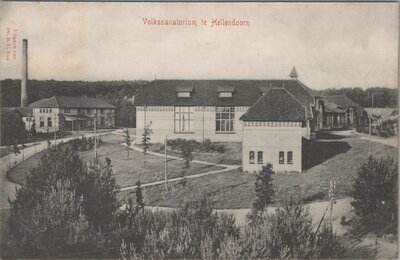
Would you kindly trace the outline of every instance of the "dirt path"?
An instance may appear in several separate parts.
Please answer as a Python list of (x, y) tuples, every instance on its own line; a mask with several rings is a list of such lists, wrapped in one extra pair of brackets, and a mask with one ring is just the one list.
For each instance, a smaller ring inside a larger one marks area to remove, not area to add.
[[(23, 161), (36, 154), (48, 148), (47, 140), (44, 141), (38, 142), (37, 141), (37, 145), (21, 149), (21, 154), (19, 155), (10, 154), (0, 158), (0, 209), (9, 208), (8, 197), (12, 200), (15, 199), (16, 188), (20, 186), (14, 183), (7, 180), (6, 174), (10, 168), (14, 167)], [(88, 137), (93, 137), (95, 133), (87, 133), (80, 136), (76, 136), (59, 139), (58, 138), (55, 143), (66, 142), (75, 138)], [(103, 132), (95, 134), (98, 136), (113, 132)], [(54, 140), (51, 140), (51, 144), (54, 144)]]
[[(224, 167), (223, 169), (211, 171), (203, 173), (195, 174), (186, 176), (187, 179), (196, 178), (214, 174), (222, 173), (228, 171), (240, 168), (240, 166), (230, 165), (220, 164), (202, 161), (196, 160), (192, 160), (192, 162), (205, 165)], [(166, 182), (164, 181), (156, 181), (147, 183), (141, 185), (141, 187), (146, 187), (164, 184)], [(133, 190), (137, 188), (136, 184), (131, 186), (128, 186), (120, 189), (120, 191), (124, 191)], [(165, 157), (165, 155), (160, 153), (147, 151), (148, 154), (160, 157)], [(143, 149), (132, 145), (130, 147), (131, 149), (139, 152), (143, 152)], [(168, 179), (168, 182), (172, 182), (179, 181), (183, 179), (183, 177), (178, 177), (176, 178)], [(167, 156), (168, 159), (183, 160), (182, 158), (176, 156), (168, 155)], [(126, 147), (127, 145), (123, 143), (120, 144)]]

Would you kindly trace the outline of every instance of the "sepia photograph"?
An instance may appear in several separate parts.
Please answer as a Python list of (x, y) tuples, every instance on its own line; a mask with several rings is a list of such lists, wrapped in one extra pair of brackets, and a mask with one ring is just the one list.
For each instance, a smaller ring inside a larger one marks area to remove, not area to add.
[(392, 2), (72, 2), (1, 1), (0, 9), (0, 259), (369, 259), (398, 259), (398, 143), (399, 3)]

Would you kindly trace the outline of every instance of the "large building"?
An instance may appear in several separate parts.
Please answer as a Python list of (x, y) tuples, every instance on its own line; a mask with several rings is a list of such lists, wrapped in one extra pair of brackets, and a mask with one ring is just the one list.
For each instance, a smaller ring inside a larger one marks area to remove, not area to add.
[(59, 96), (53, 96), (53, 97), (41, 99), (29, 105), (32, 110), (32, 114), (36, 125), (36, 132), (51, 132), (58, 131), (61, 129), (66, 131), (77, 130), (93, 129), (95, 121), (97, 128), (109, 128), (115, 126), (115, 107), (99, 99), (79, 97)]
[[(291, 136), (290, 140), (297, 140), (293, 144), (297, 147), (295, 151), (296, 157), (292, 157), (295, 161), (294, 166), (280, 167), (281, 169), (301, 171), (301, 155), (297, 150), (301, 145), (302, 137), (309, 139), (312, 133), (322, 128), (323, 110), (324, 105), (321, 97), (314, 95), (312, 91), (298, 80), (290, 80), (156, 80), (147, 86), (135, 97), (136, 117), (136, 143), (140, 142), (145, 126), (149, 125), (153, 131), (151, 142), (163, 142), (166, 136), (170, 139), (180, 138), (201, 141), (207, 139), (220, 142), (241, 142), (245, 145), (253, 145), (249, 142), (252, 137), (247, 134), (251, 132), (252, 123), (246, 116), (242, 122), (240, 118), (264, 95), (268, 96), (274, 94), (285, 97), (278, 100), (284, 100), (288, 98), (295, 103), (297, 108), (301, 107), (304, 116), (299, 120), (291, 121), (290, 117), (284, 120), (267, 119), (264, 131), (258, 132), (259, 139), (275, 138), (275, 141), (284, 145), (280, 141), (287, 137), (284, 133)], [(263, 163), (272, 162), (275, 166), (278, 162), (280, 150), (276, 150), (277, 156), (269, 156), (266, 149)], [(248, 166), (245, 170), (251, 171), (259, 167)], [(248, 158), (247, 150), (243, 148), (243, 157)], [(271, 146), (274, 144), (266, 142), (264, 146)], [(289, 129), (289, 131), (279, 131), (283, 129)], [(245, 160), (242, 165), (246, 165)]]

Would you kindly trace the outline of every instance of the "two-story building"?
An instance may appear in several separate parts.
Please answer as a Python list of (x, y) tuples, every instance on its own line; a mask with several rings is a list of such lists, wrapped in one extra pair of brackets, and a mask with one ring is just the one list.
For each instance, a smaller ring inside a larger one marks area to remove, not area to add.
[[(295, 121), (295, 131), (290, 133), (296, 135), (296, 145), (301, 146), (301, 137), (309, 139), (312, 131), (318, 131), (322, 126), (323, 101), (318, 95), (313, 95), (306, 86), (296, 79), (289, 80), (157, 80), (144, 87), (135, 98), (136, 116), (136, 143), (140, 143), (145, 126), (149, 125), (153, 131), (151, 142), (163, 142), (165, 138), (172, 139), (180, 138), (201, 141), (208, 139), (219, 142), (241, 142), (245, 144), (247, 140), (245, 135), (246, 121), (241, 122), (240, 119), (265, 93), (277, 93), (296, 101), (296, 107), (301, 106), (303, 113), (302, 120)], [(301, 171), (301, 162), (298, 168), (297, 160), (302, 157), (300, 152), (292, 150), (296, 153), (295, 166), (285, 167), (289, 170)], [(292, 129), (292, 124), (280, 123), (290, 121), (275, 121), (271, 119), (271, 125), (277, 123), (280, 127)], [(272, 138), (271, 131), (263, 131), (264, 138)], [(271, 160), (275, 161), (275, 157), (266, 157), (264, 162)], [(276, 88), (283, 91), (276, 92)], [(273, 138), (280, 138), (280, 134)], [(274, 127), (274, 131), (279, 129)], [(248, 154), (243, 156), (247, 158)]]
[(32, 114), (35, 121), (37, 132), (51, 132), (58, 131), (61, 129), (66, 131), (92, 129), (94, 128), (94, 124), (96, 123), (97, 128), (107, 128), (115, 126), (115, 107), (99, 99), (94, 98), (59, 96), (53, 96), (53, 97), (41, 99), (29, 105), (32, 110)]

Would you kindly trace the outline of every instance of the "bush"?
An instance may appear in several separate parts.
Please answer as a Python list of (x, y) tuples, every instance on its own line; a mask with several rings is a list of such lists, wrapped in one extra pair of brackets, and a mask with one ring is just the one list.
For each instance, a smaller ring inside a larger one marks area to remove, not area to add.
[(212, 205), (203, 194), (196, 202), (187, 204), (181, 209), (170, 212), (152, 212), (148, 210), (140, 211), (136, 211), (134, 206), (129, 206), (127, 211), (121, 220), (122, 233), (121, 254), (121, 258), (182, 258), (186, 257), (193, 258), (199, 258), (207, 256), (214, 259), (217, 255), (217, 251), (221, 249), (221, 242), (227, 237), (239, 238), (239, 230), (234, 224), (234, 217), (227, 215), (217, 216), (213, 211)]
[[(16, 191), (16, 199), (10, 202), (12, 212), (10, 222), (13, 234), (18, 240), (18, 246), (27, 253), (28, 257), (66, 257), (70, 254), (79, 254), (83, 251), (103, 249), (107, 243), (102, 234), (109, 231), (114, 218), (113, 214), (117, 207), (116, 191), (118, 187), (112, 175), (111, 165), (102, 163), (98, 161), (84, 162), (74, 150), (69, 145), (59, 144), (45, 152), (38, 166), (32, 169), (26, 176), (26, 184)], [(97, 256), (94, 252), (93, 256)]]
[[(359, 167), (355, 181), (352, 188), (352, 196), (353, 200), (350, 204), (353, 206), (356, 217), (352, 223), (352, 231), (357, 234), (361, 234), (379, 230), (388, 225), (397, 221), (397, 217), (398, 199), (397, 195), (398, 185), (398, 166), (392, 157), (377, 159), (369, 157), (367, 162), (366, 162)], [(397, 229), (393, 230), (395, 233)]]
[[(234, 259), (242, 258), (259, 259), (282, 258), (339, 258), (344, 256), (345, 250), (338, 237), (333, 234), (331, 229), (325, 226), (316, 235), (313, 227), (311, 218), (307, 210), (301, 205), (291, 200), (287, 205), (277, 208), (274, 213), (261, 217), (262, 219), (255, 225), (251, 225), (245, 228), (239, 240), (235, 240), (231, 238), (221, 243), (227, 247), (221, 247), (219, 254), (220, 259), (232, 255)], [(233, 251), (229, 252), (233, 247)]]
[(201, 152), (199, 151), (206, 152), (213, 152), (224, 153), (226, 150), (225, 145), (213, 142), (212, 143), (210, 139), (206, 139), (202, 142), (201, 143), (193, 139), (189, 140), (178, 138), (176, 139), (169, 139), (167, 142), (168, 146), (170, 146), (172, 150), (181, 150), (181, 147), (189, 146), (193, 146), (194, 147), (194, 151)]

